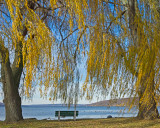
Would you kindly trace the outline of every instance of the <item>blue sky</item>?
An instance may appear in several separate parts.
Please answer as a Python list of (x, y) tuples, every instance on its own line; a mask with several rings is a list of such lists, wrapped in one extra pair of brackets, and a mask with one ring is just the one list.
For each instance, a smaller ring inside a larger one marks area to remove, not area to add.
[[(61, 104), (62, 103), (60, 99), (56, 101), (52, 102), (54, 101), (50, 101), (47, 99), (40, 98), (40, 95), (38, 91), (37, 91), (35, 95), (34, 95), (32, 100), (22, 100), (22, 105), (38, 104), (54, 104), (52, 103), (57, 104)], [(94, 100), (89, 101), (84, 98), (78, 101), (78, 104), (88, 104), (103, 100), (105, 100), (101, 95), (98, 100), (95, 95), (93, 99)], [(106, 99), (108, 99), (107, 97)]]
[[(40, 97), (39, 86), (37, 86), (35, 90), (34, 96), (33, 96), (32, 100), (27, 99), (23, 98), (22, 101), (22, 105), (26, 105), (39, 104), (54, 104), (52, 103), (56, 104), (60, 104), (62, 103), (60, 99), (59, 99), (56, 101), (49, 101), (49, 98), (42, 98)], [(78, 104), (88, 104), (103, 100), (108, 100), (109, 98), (109, 96), (105, 98), (99, 94), (94, 94), (93, 99), (94, 100), (89, 100), (91, 101), (85, 99), (85, 98), (80, 99), (79, 97)], [(80, 88), (82, 87), (83, 83), (85, 80), (86, 75), (86, 71), (85, 66), (86, 66), (84, 62), (80, 67), (79, 65), (80, 74), (83, 74), (83, 76), (80, 82)], [(1, 89), (0, 96), (0, 102), (4, 101), (3, 100), (3, 97), (1, 93), (2, 93), (2, 91)]]
[[(22, 105), (26, 105), (39, 104), (54, 104), (52, 103), (56, 104), (60, 104), (63, 103), (59, 100), (52, 102), (54, 101), (49, 101), (48, 99), (40, 98), (40, 94), (38, 90), (38, 88), (34, 95), (32, 100), (24, 99), (22, 99)], [(108, 99), (110, 98), (108, 97), (105, 98), (105, 99), (101, 96), (100, 95), (98, 100), (96, 96), (96, 94), (93, 99), (94, 100), (89, 101), (84, 98), (78, 101), (78, 104), (88, 104), (103, 100)], [(3, 98), (2, 100), (2, 95), (0, 98), (0, 102), (2, 102)]]

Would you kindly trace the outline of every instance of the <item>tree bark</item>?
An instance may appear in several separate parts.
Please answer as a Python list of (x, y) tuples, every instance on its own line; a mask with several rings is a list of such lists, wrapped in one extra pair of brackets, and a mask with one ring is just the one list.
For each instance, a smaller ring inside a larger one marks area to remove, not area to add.
[[(12, 65), (12, 67), (10, 61), (8, 47), (7, 49), (4, 45), (4, 43), (3, 40), (0, 46), (0, 52), (2, 57), (1, 70), (1, 81), (3, 85), (4, 99), (3, 101), (5, 106), (5, 116), (6, 114), (5, 120), (7, 123), (16, 122), (20, 120), (23, 120), (21, 104), (21, 98), (19, 94), (19, 88), (20, 80), (23, 69), (23, 64), (22, 47), (22, 43), (21, 41), (17, 42), (17, 46), (15, 50), (15, 54), (14, 61)], [(24, 38), (27, 33), (27, 30), (25, 26), (22, 31), (22, 34)]]
[[(15, 70), (14, 69), (15, 73), (13, 73), (13, 68), (12, 70), (11, 65), (9, 59), (9, 52), (7, 50), (9, 49), (5, 49), (5, 50), (4, 54), (2, 51), (2, 58), (3, 58), (1, 66), (1, 75), (3, 87), (4, 95), (4, 99), (3, 101), (5, 105), (5, 112), (6, 116), (5, 120), (7, 123), (16, 122), (23, 119), (21, 105), (21, 98), (18, 91), (20, 79), (23, 68), (23, 65), (21, 64), (16, 68), (19, 70)], [(8, 55), (6, 54), (7, 52), (8, 54)], [(16, 72), (17, 71), (19, 72)]]
[[(154, 119), (159, 118), (159, 115), (155, 100), (156, 99), (152, 98), (147, 102), (150, 102), (150, 104), (147, 104), (143, 103), (143, 100), (141, 104), (139, 101), (139, 111), (137, 117), (139, 119), (146, 119), (150, 120)], [(142, 98), (141, 96), (140, 99)]]
[[(159, 115), (157, 107), (157, 103), (155, 97), (154, 82), (154, 71), (154, 67), (151, 67), (147, 69), (149, 70), (150, 68), (150, 72), (148, 75), (146, 72), (146, 76), (142, 79), (138, 94), (139, 98), (139, 111), (137, 117), (140, 119), (155, 119), (159, 117)], [(137, 48), (139, 45), (137, 41), (138, 36), (137, 33), (137, 25), (135, 23), (136, 12), (136, 8), (137, 0), (128, 0), (128, 7), (129, 25), (131, 35), (131, 39)], [(148, 78), (152, 79), (150, 83), (146, 83), (147, 79)], [(149, 74), (152, 73), (153, 73), (152, 75)], [(153, 57), (155, 57), (154, 54)], [(150, 78), (152, 76), (153, 78)], [(153, 59), (152, 61), (154, 61)]]
[[(140, 119), (154, 119), (159, 118), (159, 115), (157, 107), (157, 103), (155, 98), (154, 87), (154, 79), (153, 81), (150, 85), (149, 88), (144, 88), (144, 84), (142, 87), (139, 94), (139, 111), (137, 117)], [(147, 91), (147, 96), (146, 94)]]
[(4, 98), (5, 110), (6, 116), (5, 120), (7, 123), (10, 122), (15, 122), (23, 119), (22, 114), (21, 103), (21, 99), (19, 95), (18, 89), (19, 85), (15, 85), (15, 82), (11, 68), (8, 63), (4, 64), (3, 63), (2, 69), (3, 67), (5, 77), (4, 78), (3, 80), (2, 78), (3, 84)]

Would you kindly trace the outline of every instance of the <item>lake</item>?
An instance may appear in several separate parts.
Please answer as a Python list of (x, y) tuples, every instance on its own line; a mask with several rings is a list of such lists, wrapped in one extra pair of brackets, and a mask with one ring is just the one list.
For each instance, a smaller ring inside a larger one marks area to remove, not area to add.
[[(113, 117), (134, 117), (137, 115), (138, 111), (136, 108), (134, 108), (128, 112), (128, 109), (124, 107), (118, 107), (114, 106), (110, 107), (100, 106), (92, 106), (80, 105), (76, 107), (76, 110), (79, 111), (79, 115), (77, 118), (77, 119), (94, 118), (107, 118), (108, 115), (110, 115)], [(70, 110), (67, 106), (57, 105), (22, 105), (22, 110), (24, 119), (25, 118), (35, 118), (39, 120), (46, 119), (52, 120), (56, 120), (59, 118), (55, 117), (55, 111), (67, 110), (74, 111), (74, 107), (72, 106), (71, 105)], [(0, 120), (4, 120), (5, 118), (5, 110), (4, 106), (0, 106)], [(66, 117), (64, 118), (60, 118), (63, 119), (73, 119), (73, 117)], [(158, 107), (159, 112), (160, 111), (160, 107)]]

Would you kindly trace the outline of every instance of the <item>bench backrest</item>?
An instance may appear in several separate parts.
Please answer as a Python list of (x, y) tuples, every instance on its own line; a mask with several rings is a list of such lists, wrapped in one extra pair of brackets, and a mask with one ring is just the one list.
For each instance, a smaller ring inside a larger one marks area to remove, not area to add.
[[(60, 117), (61, 116), (65, 116), (63, 117), (68, 116), (74, 116), (74, 111), (60, 111)], [(55, 116), (58, 116), (58, 113), (59, 111), (55, 111)], [(76, 116), (78, 116), (78, 111), (76, 111)]]

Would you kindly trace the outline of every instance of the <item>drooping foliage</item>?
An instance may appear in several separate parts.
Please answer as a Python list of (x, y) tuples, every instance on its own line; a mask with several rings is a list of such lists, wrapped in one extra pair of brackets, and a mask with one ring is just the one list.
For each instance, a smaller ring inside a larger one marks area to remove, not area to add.
[[(100, 92), (105, 95), (110, 93), (111, 95), (123, 97), (124, 96), (139, 96), (139, 101), (143, 110), (146, 105), (145, 111), (153, 106), (148, 104), (153, 101), (155, 106), (159, 97), (159, 44), (158, 42), (160, 37), (159, 28), (159, 0), (116, 0), (112, 1), (106, 0), (44, 0), (4, 0), (5, 5), (9, 11), (11, 21), (9, 29), (11, 33), (8, 40), (8, 36), (6, 36), (6, 31), (2, 33), (2, 39), (5, 41), (9, 41), (8, 45), (4, 44), (10, 51), (18, 49), (19, 42), (22, 42), (21, 46), (23, 57), (16, 61), (17, 65), (22, 59), (24, 64), (26, 94), (28, 95), (32, 88), (32, 85), (38, 76), (40, 85), (45, 85), (44, 87), (45, 95), (49, 89), (51, 91), (50, 96), (54, 99), (58, 98), (59, 96), (66, 100), (68, 93), (75, 81), (78, 85), (79, 77), (79, 73), (76, 67), (80, 56), (83, 54), (87, 59), (87, 71), (86, 80), (83, 86), (83, 91), (87, 93), (87, 98), (92, 98), (94, 90), (102, 91)], [(27, 34), (21, 32), (25, 29), (27, 30)], [(58, 30), (60, 34), (56, 34)]]
[[(76, 21), (80, 30), (82, 27), (87, 28), (86, 34), (88, 39), (87, 42), (88, 47), (87, 62), (87, 73), (86, 80), (83, 86), (88, 98), (92, 98), (94, 90), (102, 90), (101, 94), (102, 93), (107, 94), (111, 91), (111, 95), (123, 97), (124, 96), (128, 96), (139, 97), (139, 112), (138, 116), (141, 118), (158, 118), (158, 112), (156, 107), (159, 99), (159, 37), (160, 39), (159, 30), (159, 26), (160, 16), (159, 8), (160, 4), (158, 0), (155, 1), (151, 0), (132, 0), (128, 1), (122, 0), (112, 1), (98, 0), (90, 1), (65, 1), (70, 8), (73, 12), (69, 14), (71, 15), (76, 14)], [(73, 26), (71, 23), (71, 27)]]
[[(67, 9), (64, 4), (60, 2), (56, 4), (51, 6), (49, 1), (45, 1), (37, 0), (33, 1), (27, 0), (13, 0), (2, 1), (1, 10), (1, 20), (3, 25), (1, 27), (1, 43), (4, 48), (10, 53), (5, 58), (9, 57), (13, 68), (11, 69), (16, 69), (22, 61), (23, 63), (23, 75), (24, 83), (23, 90), (25, 90), (25, 95), (29, 96), (33, 93), (33, 89), (36, 84), (40, 85), (40, 91), (42, 96), (48, 95), (48, 91), (50, 91), (50, 99), (55, 99), (61, 97), (64, 101), (73, 99), (72, 93), (75, 94), (74, 89), (68, 89), (76, 85), (73, 83), (77, 83), (79, 78), (78, 71), (76, 68), (76, 62), (78, 57), (76, 52), (78, 48), (77, 43), (73, 41), (77, 39), (73, 38), (72, 40), (72, 33), (77, 33), (77, 37), (79, 38), (78, 28), (70, 28), (68, 20), (72, 21), (68, 14)], [(77, 77), (73, 76), (77, 73)], [(67, 99), (68, 96), (72, 99)], [(69, 41), (74, 42), (70, 44)]]

